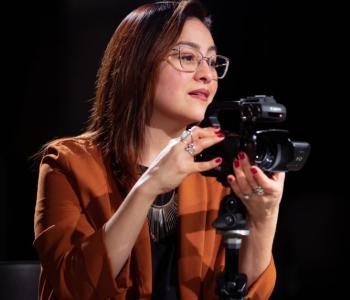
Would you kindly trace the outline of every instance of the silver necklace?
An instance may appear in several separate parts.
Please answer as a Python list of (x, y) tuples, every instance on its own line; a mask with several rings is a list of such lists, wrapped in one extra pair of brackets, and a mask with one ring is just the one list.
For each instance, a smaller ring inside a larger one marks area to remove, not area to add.
[(160, 205), (156, 205), (159, 195), (149, 209), (147, 217), (149, 226), (150, 234), (152, 240), (158, 242), (163, 239), (175, 232), (178, 222), (177, 212), (178, 210), (178, 202), (176, 190), (173, 190), (170, 200), (164, 204)]
[[(178, 222), (178, 218), (177, 214), (178, 208), (178, 199), (176, 189), (174, 189), (171, 193), (170, 199), (166, 201), (163, 201), (169, 193), (158, 195), (149, 210), (147, 216), (149, 228), (150, 236), (152, 240), (157, 242), (165, 238), (175, 232)], [(120, 176), (120, 169), (115, 161), (112, 161), (112, 169), (113, 173), (116, 177)], [(148, 167), (140, 166), (140, 175), (147, 170)]]

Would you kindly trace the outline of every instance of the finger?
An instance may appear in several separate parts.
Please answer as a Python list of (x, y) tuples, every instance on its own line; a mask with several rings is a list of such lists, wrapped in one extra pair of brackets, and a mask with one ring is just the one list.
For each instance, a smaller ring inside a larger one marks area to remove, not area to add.
[(199, 134), (203, 135), (215, 133), (215, 132), (220, 131), (220, 127), (214, 126), (216, 127), (206, 127), (193, 126), (190, 130), (195, 132), (199, 132)]
[(246, 193), (241, 191), (236, 178), (232, 175), (228, 175), (227, 178), (227, 180), (231, 188), (236, 196), (240, 198), (243, 203), (245, 204), (249, 203), (247, 201), (249, 200), (252, 195), (253, 197), (253, 192), (251, 191)]
[(220, 132), (220, 128), (212, 127), (208, 127), (202, 128), (197, 126), (193, 126), (191, 129), (193, 141), (194, 140), (200, 139), (212, 136), (214, 136)]
[(274, 173), (271, 175), (271, 179), (276, 181), (279, 182), (283, 182), (285, 179), (285, 173), (283, 172), (276, 172), (278, 173)]
[(222, 158), (220, 156), (209, 161), (203, 162), (197, 162), (194, 164), (194, 168), (193, 173), (196, 172), (204, 172), (212, 169), (219, 166), (222, 162)]
[(239, 198), (242, 194), (240, 190), (236, 179), (235, 176), (231, 175), (228, 175), (227, 178), (227, 180), (230, 186), (235, 194), (235, 196), (236, 194)]
[[(270, 192), (278, 185), (282, 184), (285, 178), (285, 173), (283, 172), (274, 173), (272, 177), (273, 178), (269, 178), (261, 169), (256, 166), (252, 166), (251, 168), (251, 172), (253, 175), (255, 180), (261, 188), (262, 187), (265, 191)], [(273, 180), (275, 184), (271, 184), (271, 180)]]
[(249, 184), (245, 173), (238, 159), (235, 159), (233, 163), (234, 170), (235, 176), (239, 189), (243, 195), (250, 195), (252, 192), (252, 188), (250, 184)]
[(203, 150), (212, 146), (222, 141), (225, 137), (223, 134), (215, 134), (215, 135), (200, 139), (197, 140), (196, 143), (198, 151), (198, 153), (202, 152)]
[(241, 151), (241, 152), (238, 153), (239, 162), (242, 169), (244, 173), (249, 185), (253, 188), (254, 188), (258, 185), (254, 178), (254, 177), (251, 171), (251, 165), (248, 158), (247, 154)]
[(191, 155), (194, 156), (200, 153), (205, 149), (213, 145), (222, 141), (225, 137), (224, 135), (219, 134), (215, 134), (206, 138), (198, 139), (196, 141), (180, 143), (176, 146), (182, 148), (186, 151)]

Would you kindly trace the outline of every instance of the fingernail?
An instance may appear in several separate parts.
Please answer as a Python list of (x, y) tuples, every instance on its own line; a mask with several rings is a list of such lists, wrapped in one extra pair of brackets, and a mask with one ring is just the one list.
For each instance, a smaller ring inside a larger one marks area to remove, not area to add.
[(245, 157), (245, 156), (244, 152), (239, 152), (238, 157), (239, 155), (239, 159), (243, 160)]
[(221, 163), (222, 162), (222, 158), (220, 157), (219, 157), (215, 159), (216, 164), (217, 163)]
[(236, 159), (234, 159), (234, 165), (236, 168), (239, 167), (239, 161)]
[(227, 179), (230, 183), (231, 182), (233, 181), (233, 178), (230, 176), (228, 176)]
[(224, 133), (220, 131), (221, 132), (216, 132), (216, 135), (220, 138), (225, 137), (225, 134)]
[(220, 126), (218, 125), (213, 125), (212, 128), (213, 126), (214, 130), (217, 130), (215, 131), (220, 130)]
[(257, 172), (257, 171), (256, 167), (251, 167), (250, 169), (253, 174), (256, 174)]

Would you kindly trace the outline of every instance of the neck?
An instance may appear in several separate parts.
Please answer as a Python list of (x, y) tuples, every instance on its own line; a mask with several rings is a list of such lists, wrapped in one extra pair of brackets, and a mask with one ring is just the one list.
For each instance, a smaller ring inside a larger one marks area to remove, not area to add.
[(145, 136), (145, 140), (144, 149), (141, 158), (141, 164), (145, 166), (149, 166), (149, 165), (155, 158), (164, 147), (168, 144), (170, 140), (177, 137), (181, 135), (181, 133), (185, 130), (185, 126), (171, 126), (170, 124), (159, 126), (157, 124), (151, 123), (150, 125), (146, 125)]

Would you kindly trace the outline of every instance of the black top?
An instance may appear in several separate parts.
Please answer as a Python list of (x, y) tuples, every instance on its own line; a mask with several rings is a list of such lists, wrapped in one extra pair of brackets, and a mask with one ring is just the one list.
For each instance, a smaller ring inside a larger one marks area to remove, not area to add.
[(153, 292), (152, 297), (153, 300), (179, 300), (178, 282), (177, 261), (177, 234), (172, 234), (172, 235), (158, 242), (156, 242), (151, 239), (152, 265), (152, 288)]
[[(178, 282), (177, 261), (177, 230), (169, 236), (157, 242), (151, 239), (152, 268), (152, 300), (179, 300)], [(154, 204), (159, 205), (164, 205), (170, 200), (174, 191), (170, 191), (170, 192), (160, 195), (155, 199)]]

